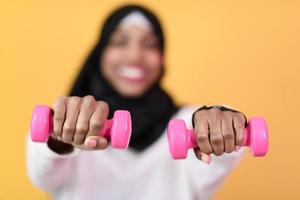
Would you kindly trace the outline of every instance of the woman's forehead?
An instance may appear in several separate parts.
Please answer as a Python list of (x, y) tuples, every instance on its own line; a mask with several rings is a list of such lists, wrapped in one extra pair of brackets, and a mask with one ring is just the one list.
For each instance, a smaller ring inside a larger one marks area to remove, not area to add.
[(113, 35), (118, 36), (124, 36), (128, 35), (141, 36), (145, 37), (152, 36), (156, 37), (156, 36), (152, 29), (146, 29), (143, 27), (136, 25), (129, 25), (131, 26), (121, 27), (117, 27), (113, 34)]

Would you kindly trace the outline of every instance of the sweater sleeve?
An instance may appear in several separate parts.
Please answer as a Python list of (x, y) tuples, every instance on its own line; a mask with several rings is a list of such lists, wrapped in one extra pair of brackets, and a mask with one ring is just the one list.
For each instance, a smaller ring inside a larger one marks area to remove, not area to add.
[(188, 166), (187, 166), (189, 174), (188, 175), (190, 179), (191, 183), (192, 189), (197, 200), (198, 199), (205, 200), (210, 199), (214, 196), (215, 192), (219, 189), (226, 178), (230, 173), (234, 169), (241, 159), (243, 154), (243, 147), (237, 152), (229, 153), (225, 153), (221, 156), (216, 156), (212, 155), (212, 161), (210, 165), (208, 165), (197, 159), (193, 152), (190, 152), (188, 159)]
[[(230, 153), (225, 153), (220, 156), (216, 156), (212, 153), (212, 162), (208, 165), (201, 161), (197, 159), (192, 149), (189, 152), (185, 164), (187, 175), (190, 181), (192, 189), (194, 193), (195, 199), (199, 199), (203, 200), (212, 199), (214, 195), (217, 190), (221, 186), (225, 179), (236, 166), (239, 162), (243, 156), (244, 148), (242, 147), (239, 151)], [(192, 114), (198, 107), (194, 107), (192, 108), (188, 108), (185, 118), (187, 128), (192, 129)]]
[(64, 184), (66, 183), (72, 172), (72, 166), (78, 155), (81, 150), (74, 148), (72, 152), (68, 154), (60, 155), (53, 151), (48, 147), (47, 143), (35, 143), (31, 141), (29, 133), (26, 139), (26, 159), (27, 171), (29, 178), (34, 185), (39, 188), (47, 192), (52, 191), (63, 188)]

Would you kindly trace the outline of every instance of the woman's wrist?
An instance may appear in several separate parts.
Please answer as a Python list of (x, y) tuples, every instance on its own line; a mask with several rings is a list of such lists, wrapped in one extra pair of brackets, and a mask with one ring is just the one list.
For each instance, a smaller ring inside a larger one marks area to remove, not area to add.
[(193, 113), (192, 118), (192, 124), (194, 128), (194, 116), (196, 112), (203, 110), (208, 110), (213, 108), (217, 108), (221, 110), (222, 111), (228, 111), (241, 113), (244, 116), (245, 120), (245, 127), (247, 127), (247, 117), (242, 112), (235, 110), (231, 108), (226, 107), (221, 105), (207, 106), (205, 105), (199, 108)]

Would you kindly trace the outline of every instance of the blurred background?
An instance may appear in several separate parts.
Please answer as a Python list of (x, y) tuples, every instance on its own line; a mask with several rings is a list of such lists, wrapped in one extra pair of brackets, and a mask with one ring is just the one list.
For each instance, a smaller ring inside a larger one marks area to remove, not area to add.
[(115, 8), (128, 2), (144, 5), (155, 11), (160, 18), (165, 29), (167, 42), (166, 61), (166, 75), (164, 79), (164, 86), (175, 98), (178, 103), (191, 104), (227, 104), (245, 113), (248, 118), (252, 116), (264, 116), (268, 122), (270, 137), (270, 151), (265, 158), (254, 158), (247, 152), (238, 167), (231, 173), (215, 196), (215, 200), (234, 199), (300, 199), (299, 187), (300, 177), (300, 136), (299, 131), (300, 119), (299, 115), (300, 89), (300, 1), (285, 0), (279, 1), (207, 1), (197, 0), (173, 1), (161, 0), (157, 1), (91, 0), (68, 0), (64, 1), (52, 0), (12, 0), (10, 1), (0, 1), (0, 112), (1, 135), (0, 144), (0, 199), (49, 199), (48, 195), (31, 185), (27, 177), (25, 165), (25, 137), (28, 132), (32, 109), (37, 104), (45, 104), (52, 105), (57, 96), (66, 94), (84, 59), (98, 37), (99, 30), (105, 17)]

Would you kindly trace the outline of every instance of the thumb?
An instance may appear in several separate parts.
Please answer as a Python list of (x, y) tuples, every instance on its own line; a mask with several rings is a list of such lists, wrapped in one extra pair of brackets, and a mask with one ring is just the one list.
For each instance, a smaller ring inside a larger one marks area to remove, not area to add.
[(84, 145), (88, 148), (94, 150), (100, 149), (104, 149), (108, 146), (108, 142), (106, 138), (101, 136), (88, 136), (85, 140)]
[(195, 148), (194, 151), (197, 158), (205, 163), (209, 165), (211, 162), (211, 156), (208, 154), (201, 152), (202, 151), (198, 148)]

